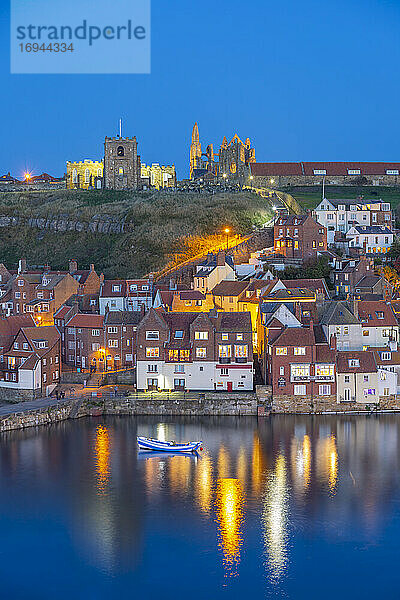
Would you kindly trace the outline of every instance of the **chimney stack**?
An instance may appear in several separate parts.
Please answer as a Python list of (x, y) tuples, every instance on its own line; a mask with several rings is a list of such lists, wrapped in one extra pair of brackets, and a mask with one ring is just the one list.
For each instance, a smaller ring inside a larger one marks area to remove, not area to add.
[(356, 296), (354, 294), (353, 299), (353, 313), (356, 319), (357, 318), (358, 320), (358, 300)]
[(72, 275), (76, 272), (78, 268), (77, 261), (75, 260), (70, 260), (69, 263), (69, 273)]
[(337, 338), (335, 334), (330, 336), (330, 348), (335, 351), (337, 350)]
[(18, 270), (18, 274), (20, 274), (26, 272), (26, 267), (27, 267), (26, 263), (26, 259), (20, 259), (19, 262)]
[(90, 270), (92, 273), (95, 269), (94, 264), (90, 264)]

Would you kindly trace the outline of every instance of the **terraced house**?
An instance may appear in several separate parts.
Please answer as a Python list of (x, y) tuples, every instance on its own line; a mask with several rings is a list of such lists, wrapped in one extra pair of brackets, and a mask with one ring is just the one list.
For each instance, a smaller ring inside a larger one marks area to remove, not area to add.
[(213, 311), (206, 313), (191, 312), (185, 313), (176, 313), (166, 312), (161, 309), (150, 309), (139, 325), (137, 331), (137, 385), (139, 389), (150, 390), (223, 390), (228, 391), (253, 390), (253, 360), (251, 319), (249, 313), (229, 313)]

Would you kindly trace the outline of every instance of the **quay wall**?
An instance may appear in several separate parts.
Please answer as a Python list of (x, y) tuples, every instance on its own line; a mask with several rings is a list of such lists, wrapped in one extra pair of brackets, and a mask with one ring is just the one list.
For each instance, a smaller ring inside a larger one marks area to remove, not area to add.
[(0, 418), (0, 432), (52, 424), (63, 420), (92, 416), (96, 417), (104, 415), (120, 415), (193, 416), (252, 416), (265, 417), (275, 414), (331, 414), (385, 412), (400, 412), (400, 398), (393, 397), (380, 401), (378, 407), (362, 403), (346, 403), (338, 404), (333, 397), (315, 399), (311, 402), (308, 398), (284, 396), (271, 398), (268, 386), (260, 386), (258, 398), (255, 393), (239, 393), (235, 394), (205, 393), (196, 398), (171, 398), (155, 399), (132, 396), (108, 399), (94, 398), (76, 398), (51, 407), (11, 414)]

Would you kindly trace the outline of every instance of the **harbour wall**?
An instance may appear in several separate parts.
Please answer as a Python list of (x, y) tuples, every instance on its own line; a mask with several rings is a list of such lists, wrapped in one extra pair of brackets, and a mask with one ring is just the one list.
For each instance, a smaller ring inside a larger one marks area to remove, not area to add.
[(255, 393), (222, 394), (218, 393), (201, 394), (196, 398), (177, 398), (172, 396), (159, 399), (130, 396), (117, 398), (104, 398), (100, 397), (71, 399), (51, 407), (11, 414), (0, 418), (0, 433), (8, 431), (53, 424), (60, 421), (91, 416), (96, 417), (110, 415), (144, 416), (149, 415), (162, 416), (250, 416), (267, 417), (274, 414), (346, 414), (400, 412), (400, 399), (392, 398), (380, 402), (378, 407), (362, 403), (346, 403), (338, 404), (331, 399), (324, 401), (315, 399), (312, 403), (307, 399), (283, 397), (271, 399), (267, 387), (263, 385), (258, 397)]

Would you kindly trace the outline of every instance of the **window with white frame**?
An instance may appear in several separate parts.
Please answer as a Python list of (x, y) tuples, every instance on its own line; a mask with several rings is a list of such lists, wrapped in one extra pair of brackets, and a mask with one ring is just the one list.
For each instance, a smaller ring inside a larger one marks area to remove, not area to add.
[(304, 347), (294, 347), (294, 355), (305, 355), (306, 353), (306, 348)]
[(159, 331), (146, 331), (146, 339), (149, 340), (158, 340), (159, 338)]
[(319, 385), (319, 395), (322, 396), (327, 396), (331, 394), (331, 385)]
[(248, 349), (247, 345), (236, 345), (234, 346), (235, 358), (247, 358), (248, 354)]
[(158, 347), (152, 347), (154, 348), (147, 347), (146, 350), (146, 357), (149, 358), (158, 358), (160, 354), (159, 349)]
[(275, 354), (278, 355), (287, 355), (287, 347), (276, 347)]
[(118, 340), (113, 339), (109, 339), (108, 342), (108, 347), (113, 348), (117, 348), (118, 346)]
[(296, 384), (295, 386), (294, 384), (294, 395), (298, 396), (302, 396), (306, 395), (306, 385), (302, 384), (300, 385)]
[(309, 377), (310, 373), (310, 365), (308, 364), (291, 364), (291, 373), (292, 377)]
[(92, 329), (92, 335), (93, 337), (97, 337), (100, 336), (100, 330), (98, 329)]
[(196, 348), (196, 358), (206, 358), (206, 348), (204, 347), (198, 347), (200, 348)]
[(230, 345), (219, 345), (219, 352), (218, 354), (219, 358), (231, 358), (232, 354), (232, 346)]
[(118, 332), (118, 328), (115, 326), (109, 326), (108, 329), (108, 333), (113, 334), (117, 334)]

